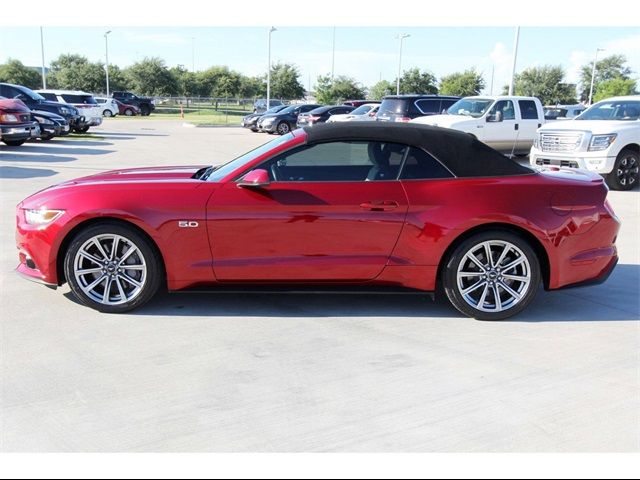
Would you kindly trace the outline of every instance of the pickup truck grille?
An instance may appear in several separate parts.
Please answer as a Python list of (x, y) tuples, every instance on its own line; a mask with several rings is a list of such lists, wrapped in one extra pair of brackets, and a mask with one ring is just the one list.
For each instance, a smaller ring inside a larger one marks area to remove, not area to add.
[(556, 133), (543, 134), (540, 135), (540, 142), (541, 150), (545, 152), (568, 152), (575, 151), (579, 146), (582, 140), (582, 133), (568, 133), (564, 134)]

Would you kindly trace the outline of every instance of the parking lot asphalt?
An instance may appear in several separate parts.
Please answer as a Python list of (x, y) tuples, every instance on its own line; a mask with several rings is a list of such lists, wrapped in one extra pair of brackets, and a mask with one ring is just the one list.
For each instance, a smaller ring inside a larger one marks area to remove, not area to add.
[(609, 199), (623, 223), (618, 242), (620, 263), (605, 285), (549, 293), (541, 291), (529, 309), (517, 317), (503, 322), (480, 322), (462, 317), (445, 302), (410, 296), (343, 296), (162, 294), (141, 309), (125, 315), (105, 315), (74, 303), (67, 287), (54, 291), (16, 277), (17, 256), (14, 240), (15, 205), (26, 196), (52, 184), (106, 169), (153, 165), (221, 163), (274, 137), (235, 128), (184, 128), (180, 122), (137, 119), (108, 119), (86, 137), (61, 139), (14, 148), (0, 146), (0, 361), (1, 365), (0, 450), (10, 452), (220, 451), (289, 452), (297, 451), (618, 452), (640, 451), (640, 192), (610, 192)]

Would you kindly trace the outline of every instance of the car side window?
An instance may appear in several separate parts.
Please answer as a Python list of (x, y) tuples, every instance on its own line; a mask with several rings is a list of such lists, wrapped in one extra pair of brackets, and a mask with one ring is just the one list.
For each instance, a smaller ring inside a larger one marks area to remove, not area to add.
[(451, 178), (453, 176), (438, 160), (428, 153), (415, 147), (411, 147), (407, 155), (400, 177), (401, 180), (432, 179)]
[(262, 164), (260, 168), (266, 169), (269, 173), (272, 181), (303, 182), (367, 181), (373, 181), (396, 180), (406, 151), (406, 146), (393, 143), (358, 141), (346, 141), (344, 142), (331, 142), (299, 147), (279, 155)]
[(502, 112), (502, 120), (515, 120), (515, 111), (513, 103), (511, 100), (499, 100), (494, 106), (491, 110), (489, 114), (494, 116), (498, 111)]
[(440, 103), (441, 103), (439, 99), (429, 99), (425, 100), (420, 100), (416, 103), (421, 112), (425, 114), (435, 114), (440, 113)]
[(518, 102), (520, 108), (522, 119), (538, 119), (538, 113), (535, 102), (531, 100), (519, 100)]
[(55, 94), (49, 93), (41, 93), (41, 94), (46, 100), (51, 101), (57, 102), (58, 100)]

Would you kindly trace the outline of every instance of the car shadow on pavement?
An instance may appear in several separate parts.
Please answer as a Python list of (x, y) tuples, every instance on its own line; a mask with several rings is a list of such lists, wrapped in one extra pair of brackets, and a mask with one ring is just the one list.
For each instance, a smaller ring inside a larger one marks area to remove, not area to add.
[[(56, 146), (61, 145), (76, 146), (87, 147), (108, 146), (112, 146), (114, 143), (104, 141), (92, 140), (71, 140), (53, 139), (48, 145)], [(40, 144), (41, 146), (45, 146), (45, 144)]]
[(107, 138), (110, 136), (114, 139), (135, 139), (135, 137), (165, 137), (169, 136), (168, 134), (152, 133), (135, 133), (129, 132), (125, 133), (117, 132), (109, 132), (97, 131), (96, 135)]
[(43, 153), (59, 155), (69, 154), (76, 155), (101, 155), (115, 152), (115, 150), (86, 148), (81, 147), (75, 148), (71, 148), (55, 146), (55, 144), (49, 145), (23, 145), (19, 147), (14, 147), (14, 149), (7, 149), (7, 151), (14, 153)]
[(62, 162), (70, 162), (78, 159), (75, 157), (58, 155), (48, 154), (32, 154), (28, 155), (20, 154), (20, 152), (6, 152), (3, 150), (0, 156), (0, 160), (4, 161), (33, 162), (40, 162), (44, 163), (55, 162), (57, 163)]
[(16, 167), (0, 165), (0, 179), (21, 179), (41, 177), (49, 177), (57, 174), (58, 172), (48, 169), (32, 168)]

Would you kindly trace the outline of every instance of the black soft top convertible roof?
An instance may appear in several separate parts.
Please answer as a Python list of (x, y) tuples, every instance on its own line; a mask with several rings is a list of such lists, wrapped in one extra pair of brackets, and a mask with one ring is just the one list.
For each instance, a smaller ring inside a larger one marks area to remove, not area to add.
[(307, 135), (307, 144), (321, 143), (329, 141), (377, 141), (404, 144), (423, 149), (437, 158), (457, 177), (477, 177), (506, 176), (530, 174), (532, 170), (517, 163), (479, 141), (469, 134), (449, 129), (425, 125), (408, 123), (341, 122), (317, 125), (303, 128)]

